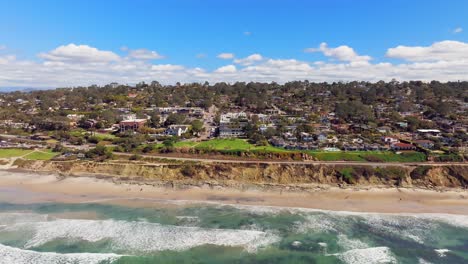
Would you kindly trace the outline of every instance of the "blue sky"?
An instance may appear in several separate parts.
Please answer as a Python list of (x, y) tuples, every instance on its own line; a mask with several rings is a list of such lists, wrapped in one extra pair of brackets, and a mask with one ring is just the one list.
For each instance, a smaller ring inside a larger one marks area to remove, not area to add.
[[(23, 79), (34, 79), (28, 82), (21, 80), (21, 75), (0, 76), (0, 87), (15, 86), (42, 86), (67, 85), (66, 79), (55, 82), (40, 74), (52, 70), (71, 74), (79, 66), (81, 71), (89, 61), (79, 60), (72, 63), (70, 59), (40, 56), (62, 46), (73, 44), (83, 48), (79, 53), (88, 52), (84, 46), (114, 53), (120, 57), (121, 61), (105, 61), (115, 66), (131, 68), (128, 64), (123, 65), (122, 60), (129, 60), (129, 53), (133, 50), (153, 51), (160, 55), (157, 59), (146, 59), (139, 67), (150, 67), (154, 65), (171, 65), (180, 67), (165, 67), (164, 70), (201, 69), (205, 74), (190, 73), (166, 75), (161, 78), (167, 82), (181, 81), (222, 80), (224, 76), (227, 81), (246, 80), (270, 80), (265, 76), (278, 75), (278, 71), (260, 72), (269, 60), (282, 61), (294, 60), (292, 67), (300, 66), (305, 72), (289, 74), (273, 80), (283, 81), (306, 77), (311, 73), (312, 79), (319, 80), (323, 73), (323, 80), (386, 79), (392, 77), (404, 79), (413, 78), (427, 79), (431, 77), (417, 72), (412, 75), (399, 76), (396, 72), (393, 77), (377, 73), (374, 79), (354, 73), (355, 68), (342, 76), (336, 76), (335, 72), (307, 72), (318, 65), (347, 67), (354, 59), (343, 59), (329, 50), (329, 55), (323, 50), (304, 51), (309, 48), (317, 49), (321, 43), (327, 43), (326, 47), (330, 50), (344, 45), (360, 56), (369, 56), (371, 66), (381, 63), (391, 63), (394, 67), (423, 61), (422, 59), (408, 60), (407, 55), (389, 56), (388, 50), (400, 46), (429, 48), (435, 43), (443, 43), (447, 50), (459, 49), (464, 53), (468, 35), (463, 29), (468, 29), (468, 1), (401, 1), (350, 0), (306, 1), (226, 0), (118, 1), (0, 1), (0, 61), (17, 64), (28, 62), (37, 64)], [(122, 72), (109, 72), (98, 77), (94, 67), (89, 67), (88, 76), (96, 76), (85, 80), (101, 83), (112, 81), (112, 76), (121, 76)], [(130, 73), (119, 81), (135, 82), (161, 76), (160, 72), (155, 76), (149, 71), (145, 77)], [(253, 54), (261, 55), (261, 59), (249, 64), (235, 63), (235, 59), (245, 58)], [(225, 66), (235, 66), (236, 76), (231, 68), (229, 76), (212, 74), (218, 69)], [(455, 65), (457, 72), (450, 72), (446, 79), (462, 78), (459, 61)], [(46, 61), (67, 62), (60, 71), (55, 62), (53, 70), (43, 65)], [(258, 66), (256, 74), (241, 74), (244, 68)], [(232, 61), (217, 58), (220, 53), (233, 53)], [(79, 85), (79, 76), (70, 76), (68, 85)], [(438, 54), (440, 50), (428, 50), (424, 55)], [(436, 78), (445, 79), (441, 69)], [(453, 62), (457, 54), (451, 54), (449, 60)], [(311, 65), (309, 69), (300, 63)], [(445, 56), (437, 61), (446, 61)]]

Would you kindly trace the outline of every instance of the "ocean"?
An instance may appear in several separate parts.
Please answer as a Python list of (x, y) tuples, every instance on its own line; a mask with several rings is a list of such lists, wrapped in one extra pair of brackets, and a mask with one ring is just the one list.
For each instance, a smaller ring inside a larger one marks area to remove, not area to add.
[(81, 203), (9, 203), (4, 192), (0, 204), (0, 264), (25, 263), (61, 263), (175, 263), (328, 263), (468, 263), (468, 216), (440, 214), (408, 214), (404, 215), (368, 213), (338, 212), (306, 209), (254, 206), (230, 205), (176, 201), (144, 201), (145, 206), (133, 206), (132, 203), (139, 204), (143, 201), (129, 200), (119, 204), (100, 201)]

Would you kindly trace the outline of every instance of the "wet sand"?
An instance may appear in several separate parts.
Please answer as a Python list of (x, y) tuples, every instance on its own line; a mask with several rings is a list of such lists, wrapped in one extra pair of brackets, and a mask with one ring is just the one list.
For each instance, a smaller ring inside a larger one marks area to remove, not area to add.
[(339, 211), (389, 213), (444, 213), (468, 215), (468, 190), (458, 190), (439, 192), (431, 190), (386, 188), (346, 189), (331, 187), (322, 190), (303, 192), (249, 190), (245, 191), (225, 188), (215, 189), (193, 187), (185, 190), (123, 183), (117, 184), (107, 180), (90, 177), (75, 177), (59, 178), (55, 175), (45, 174), (22, 173), (7, 171), (0, 171), (0, 201), (14, 203), (36, 203), (45, 202), (86, 203), (90, 202), (116, 204), (142, 207), (151, 206), (158, 203), (168, 206), (172, 203), (216, 203), (250, 205), (289, 207), (306, 208)]

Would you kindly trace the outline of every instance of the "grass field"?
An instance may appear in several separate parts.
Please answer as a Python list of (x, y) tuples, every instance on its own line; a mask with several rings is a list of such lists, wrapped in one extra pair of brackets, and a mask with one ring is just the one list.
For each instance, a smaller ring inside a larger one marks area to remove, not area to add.
[(396, 162), (421, 162), (426, 161), (426, 157), (424, 153), (416, 152), (404, 152), (399, 154), (389, 151), (343, 151), (337, 152), (315, 151), (288, 150), (271, 146), (256, 146), (242, 139), (214, 139), (207, 141), (197, 142), (181, 141), (174, 144), (174, 147), (179, 148), (192, 148), (209, 151), (209, 150), (230, 153), (228, 152), (247, 151), (253, 152), (258, 151), (262, 151), (276, 153), (282, 153), (287, 152), (291, 153), (298, 152), (303, 152), (312, 156), (321, 161), (355, 161)]
[(242, 139), (211, 139), (213, 140), (205, 141), (201, 142), (195, 146), (196, 149), (205, 150), (228, 151), (230, 152), (235, 151), (256, 151), (279, 152), (288, 152), (288, 150), (283, 149), (270, 146), (256, 146)]
[(186, 147), (190, 148), (195, 146), (199, 144), (199, 142), (185, 141), (179, 141), (174, 144), (174, 147), (178, 148), (182, 148)]
[(426, 157), (424, 153), (416, 152), (406, 152), (399, 154), (389, 151), (358, 151), (336, 152), (310, 151), (305, 152), (314, 157), (318, 160), (325, 161), (370, 161), (393, 162), (421, 162), (426, 161)]
[[(111, 140), (115, 138), (116, 138), (116, 136), (112, 134), (95, 132), (92, 136), (94, 136), (100, 140)], [(83, 130), (74, 130), (69, 133), (73, 136), (80, 137), (84, 137), (86, 133), (88, 133), (87, 131)]]
[(19, 149), (0, 149), (0, 158), (7, 158), (18, 157), (26, 155), (29, 153), (33, 152), (33, 150)]
[(24, 157), (25, 159), (34, 160), (49, 160), (53, 158), (59, 154), (60, 153), (53, 152), (50, 150), (43, 150), (39, 151), (35, 151), (29, 154)]
[(46, 150), (46, 149), (38, 151), (31, 150), (25, 149), (0, 149), (0, 158), (5, 158), (24, 157), (25, 159), (36, 160), (49, 160), (58, 155), (58, 153), (55, 153), (50, 150)]

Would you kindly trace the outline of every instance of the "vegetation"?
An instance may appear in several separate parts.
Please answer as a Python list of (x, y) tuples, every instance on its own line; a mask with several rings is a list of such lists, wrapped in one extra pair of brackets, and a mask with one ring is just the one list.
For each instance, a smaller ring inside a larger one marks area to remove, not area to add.
[(33, 150), (23, 149), (0, 149), (0, 158), (10, 158), (24, 156), (32, 152), (33, 152)]
[(42, 150), (40, 151), (35, 151), (29, 154), (24, 157), (25, 159), (36, 160), (50, 160), (60, 154), (56, 152), (54, 152), (51, 150)]

